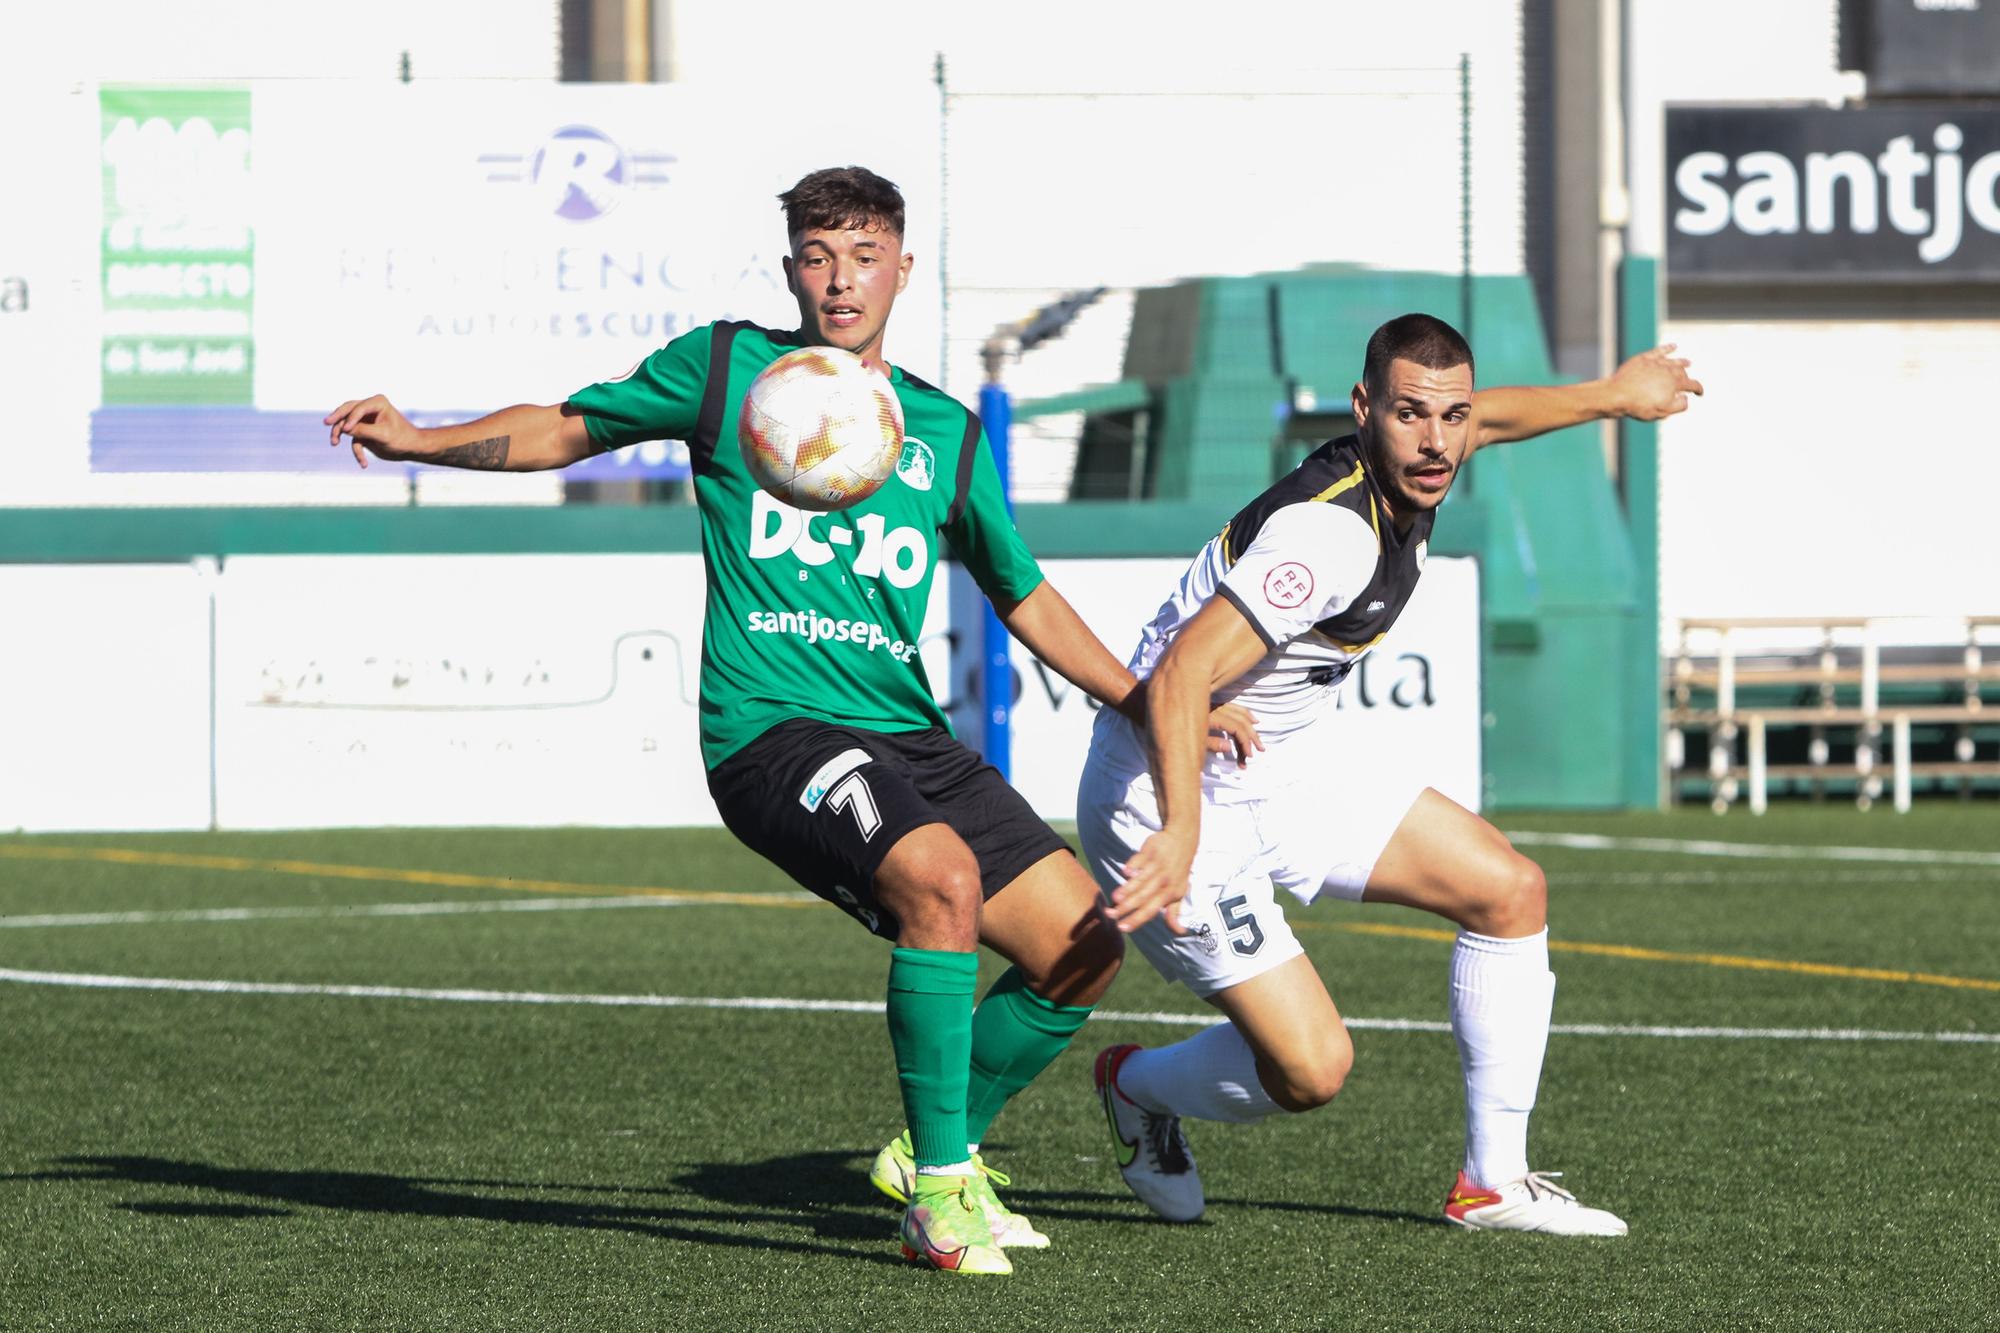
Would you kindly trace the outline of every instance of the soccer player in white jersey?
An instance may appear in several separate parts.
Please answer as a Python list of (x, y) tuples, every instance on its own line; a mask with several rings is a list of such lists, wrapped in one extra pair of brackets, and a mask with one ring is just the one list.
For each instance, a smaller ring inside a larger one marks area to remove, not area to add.
[[(1405, 784), (1334, 748), (1324, 719), (1346, 674), (1394, 622), (1420, 577), (1435, 510), (1474, 449), (1608, 416), (1656, 419), (1682, 410), (1700, 389), (1670, 345), (1629, 360), (1607, 379), (1563, 388), (1474, 390), (1472, 352), (1448, 324), (1420, 313), (1392, 320), (1373, 333), (1352, 402), (1357, 434), (1324, 445), (1244, 509), (1202, 550), (1143, 635), (1131, 668), (1150, 683), (1146, 723), (1101, 711), (1079, 792), (1078, 825), (1086, 861), (1111, 901), (1111, 913), (1159, 971), (1215, 1005), (1229, 1021), (1168, 1047), (1112, 1046), (1098, 1055), (1095, 1074), (1127, 1184), (1163, 1218), (1191, 1221), (1204, 1210), (1202, 1189), (1180, 1118), (1244, 1122), (1321, 1106), (1338, 1092), (1354, 1056), (1337, 1008), (1274, 901), (1274, 885), (1308, 901), (1318, 893), (1430, 910), (1460, 927), (1450, 968), (1451, 1021), (1461, 1056), (1468, 1120), (1464, 1162), (1444, 1206), (1448, 1221), (1470, 1228), (1621, 1236), (1626, 1223), (1577, 1199), (1527, 1162), (1527, 1136), (1551, 1020), (1554, 979), (1548, 964), (1545, 879), (1493, 826), (1417, 780)], [(1245, 765), (1210, 752), (1206, 742), (1211, 697), (1249, 708), (1265, 750)]]

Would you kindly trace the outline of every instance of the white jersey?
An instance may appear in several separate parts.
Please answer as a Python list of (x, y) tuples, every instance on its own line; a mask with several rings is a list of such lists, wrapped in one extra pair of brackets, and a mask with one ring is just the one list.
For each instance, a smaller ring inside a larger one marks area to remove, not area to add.
[[(1222, 533), (1205, 545), (1142, 634), (1129, 666), (1142, 680), (1149, 675), (1175, 634), (1215, 596), (1226, 597), (1260, 635), (1269, 652), (1216, 697), (1217, 702), (1236, 702), (1251, 711), (1265, 749), (1246, 769), (1227, 756), (1211, 755), (1203, 771), (1204, 790), (1211, 799), (1225, 801), (1258, 796), (1290, 780), (1312, 747), (1300, 740), (1334, 705), (1339, 688), (1355, 664), (1382, 636), (1406, 602), (1424, 562), (1430, 514), (1404, 535), (1394, 532), (1352, 437), (1323, 447), (1234, 518)], [(1146, 737), (1120, 714), (1104, 709), (1097, 719), (1092, 752), (1111, 769), (1137, 779), (1148, 770)]]
[[(1348, 673), (1395, 622), (1420, 577), (1433, 515), (1420, 513), (1405, 533), (1396, 530), (1354, 437), (1329, 442), (1248, 505), (1199, 553), (1142, 635), (1130, 667), (1147, 678), (1177, 633), (1217, 596), (1228, 599), (1262, 638), (1268, 652), (1219, 696), (1251, 711), (1266, 749), (1242, 769), (1231, 756), (1210, 756), (1204, 768), (1201, 836), (1179, 917), (1188, 933), (1176, 936), (1157, 918), (1133, 933), (1134, 943), (1164, 975), (1205, 996), (1242, 983), (1296, 956), (1301, 948), (1273, 898), (1279, 886), (1306, 901), (1321, 893), (1359, 899), (1383, 850), (1423, 788), (1405, 773), (1370, 778), (1350, 757), (1330, 753), (1335, 730), (1321, 725)], [(1125, 881), (1127, 864), (1162, 823), (1142, 730), (1108, 708), (1099, 713), (1078, 793), (1078, 832), (1087, 867), (1107, 895)]]

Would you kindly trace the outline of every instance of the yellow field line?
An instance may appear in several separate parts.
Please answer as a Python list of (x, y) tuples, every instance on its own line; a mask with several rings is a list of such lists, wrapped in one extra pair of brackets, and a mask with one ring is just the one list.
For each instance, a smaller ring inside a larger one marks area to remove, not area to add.
[(682, 902), (790, 908), (815, 906), (819, 900), (779, 895), (579, 883), (434, 871), (349, 865), (292, 860), (261, 860), (241, 857), (117, 848), (86, 848), (0, 844), (0, 858), (105, 863), (127, 865), (280, 874), (441, 887), (545, 893), (643, 897)]
[[(1647, 961), (1682, 963), (1734, 969), (1778, 972), (1851, 979), (1882, 981), (2000, 992), (2000, 981), (1894, 970), (1709, 953), (1682, 953), (1631, 946), (1551, 940), (1548, 947), (1553, 952), (1564, 952)], [(1307, 923), (1297, 923), (1305, 928), (1338, 930), (1357, 934), (1450, 942), (1456, 938), (1455, 931), (1366, 923)]]
[[(632, 896), (693, 903), (793, 908), (816, 906), (816, 899), (765, 894), (592, 884), (448, 872), (116, 848), (84, 848), (0, 843), (0, 858), (81, 862), (281, 874), (442, 887), (542, 893)], [(1550, 951), (1649, 961), (2000, 992), (2000, 981), (1904, 971), (1708, 953), (1682, 953), (1632, 946), (1551, 940)], [(1300, 922), (1296, 928), (1334, 930), (1371, 936), (1452, 942), (1455, 931), (1374, 923)]]

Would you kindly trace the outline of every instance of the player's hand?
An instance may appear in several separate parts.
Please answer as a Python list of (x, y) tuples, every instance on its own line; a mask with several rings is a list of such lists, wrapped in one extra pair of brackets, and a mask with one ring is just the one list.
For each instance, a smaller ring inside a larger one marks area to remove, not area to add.
[(1612, 376), (1612, 384), (1625, 416), (1642, 421), (1653, 421), (1685, 411), (1689, 405), (1689, 395), (1703, 395), (1703, 386), (1688, 373), (1690, 363), (1687, 359), (1673, 356), (1677, 345), (1668, 343), (1639, 354), (1622, 363)]
[(343, 402), (322, 420), (329, 428), (329, 444), (336, 447), (343, 435), (349, 436), (356, 461), (363, 468), (367, 468), (369, 452), (390, 461), (413, 456), (419, 439), (419, 432), (385, 396), (374, 395), (364, 399)]
[(1151, 835), (1126, 865), (1127, 881), (1113, 892), (1108, 914), (1121, 931), (1130, 933), (1163, 912), (1168, 928), (1175, 934), (1187, 934), (1179, 919), (1179, 908), (1188, 891), (1190, 871), (1199, 837), (1165, 829)]
[(1234, 756), (1239, 769), (1247, 766), (1252, 755), (1263, 748), (1252, 714), (1245, 708), (1233, 702), (1216, 706), (1209, 715), (1208, 748), (1211, 753)]

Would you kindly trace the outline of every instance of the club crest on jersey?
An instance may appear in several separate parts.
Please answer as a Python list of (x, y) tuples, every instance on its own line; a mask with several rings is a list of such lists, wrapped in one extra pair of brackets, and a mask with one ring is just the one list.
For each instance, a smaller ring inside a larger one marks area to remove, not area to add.
[(1314, 581), (1310, 570), (1296, 562), (1287, 562), (1276, 567), (1267, 574), (1263, 586), (1264, 595), (1269, 603), (1281, 609), (1291, 609), (1302, 605), (1312, 594)]
[(920, 491), (928, 491), (933, 487), (936, 471), (935, 457), (931, 448), (915, 436), (908, 436), (901, 456), (897, 465), (897, 475), (911, 488)]

